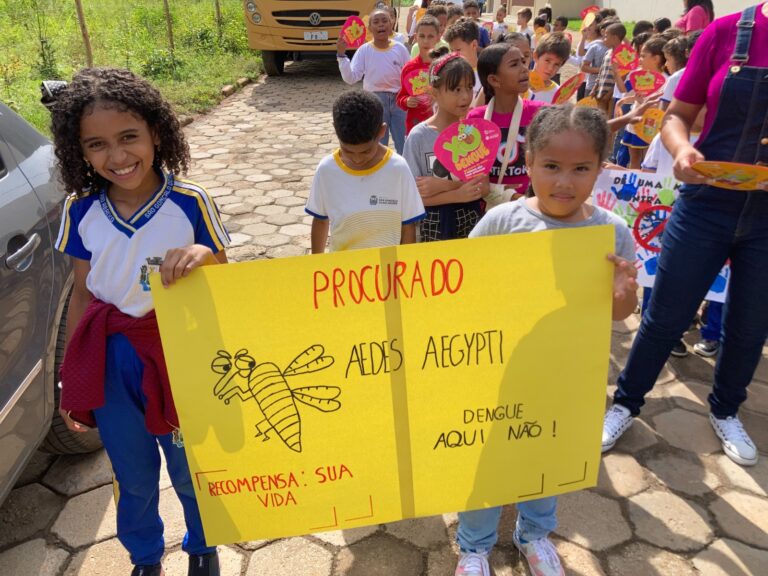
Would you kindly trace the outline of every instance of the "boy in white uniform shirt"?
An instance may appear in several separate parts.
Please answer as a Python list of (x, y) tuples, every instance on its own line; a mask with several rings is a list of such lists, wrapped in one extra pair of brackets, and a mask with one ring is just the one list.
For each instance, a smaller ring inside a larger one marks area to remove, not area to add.
[(366, 91), (350, 91), (341, 95), (333, 105), (333, 121), (340, 148), (319, 162), (305, 210), (313, 217), (311, 236), (312, 254), (324, 253), (330, 230), (330, 251), (389, 246), (416, 242), (416, 223), (425, 217), (426, 213), (413, 176), (406, 161), (379, 142), (387, 126), (382, 121), (384, 108), (376, 96)]

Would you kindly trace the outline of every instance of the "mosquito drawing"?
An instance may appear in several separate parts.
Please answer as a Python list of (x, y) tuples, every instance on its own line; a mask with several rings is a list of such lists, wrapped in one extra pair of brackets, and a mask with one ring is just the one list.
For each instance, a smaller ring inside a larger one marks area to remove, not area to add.
[(295, 388), (289, 386), (286, 378), (321, 371), (334, 364), (334, 357), (324, 355), (324, 348), (320, 345), (312, 345), (300, 354), (282, 372), (274, 363), (266, 362), (258, 364), (245, 348), (232, 355), (224, 350), (219, 350), (211, 365), (211, 371), (222, 375), (213, 388), (213, 394), (228, 405), (232, 397), (238, 397), (244, 402), (254, 398), (265, 418), (256, 425), (257, 430), (256, 437), (263, 436), (264, 441), (269, 440), (268, 431), (274, 431), (286, 446), (296, 452), (301, 452), (301, 420), (296, 401), (324, 412), (334, 412), (342, 406), (336, 398), (341, 394), (341, 388), (333, 386), (310, 386)]

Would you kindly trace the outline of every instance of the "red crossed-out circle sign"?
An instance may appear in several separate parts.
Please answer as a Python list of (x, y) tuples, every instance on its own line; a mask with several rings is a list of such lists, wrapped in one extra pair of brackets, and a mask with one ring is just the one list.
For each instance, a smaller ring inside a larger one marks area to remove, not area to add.
[(654, 244), (653, 241), (662, 234), (673, 207), (662, 205), (655, 206), (650, 206), (639, 211), (633, 227), (633, 234), (637, 243), (648, 251), (658, 253), (662, 250), (659, 243)]

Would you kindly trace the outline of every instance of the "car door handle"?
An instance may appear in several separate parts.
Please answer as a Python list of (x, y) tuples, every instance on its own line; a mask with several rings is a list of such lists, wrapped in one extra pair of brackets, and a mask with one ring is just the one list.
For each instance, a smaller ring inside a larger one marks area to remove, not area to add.
[(24, 272), (31, 266), (33, 253), (41, 243), (41, 239), (38, 233), (33, 233), (31, 237), (17, 250), (6, 258), (6, 266), (10, 269), (20, 272)]

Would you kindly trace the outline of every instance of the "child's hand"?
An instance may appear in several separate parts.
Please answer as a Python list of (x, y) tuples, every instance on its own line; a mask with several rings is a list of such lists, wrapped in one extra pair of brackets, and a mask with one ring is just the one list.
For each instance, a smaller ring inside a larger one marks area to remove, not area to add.
[(485, 186), (483, 181), (488, 179), (484, 176), (479, 176), (464, 183), (458, 190), (459, 195), (463, 200), (461, 201), (468, 202), (477, 200), (488, 194), (489, 190), (489, 186)]
[(416, 178), (417, 188), (419, 193), (422, 198), (428, 198), (436, 195), (442, 192), (441, 183), (437, 178), (429, 176)]
[(337, 41), (337, 55), (340, 56), (345, 56), (348, 46), (342, 35), (340, 35)]
[(174, 283), (177, 279), (187, 276), (191, 270), (200, 266), (209, 264), (213, 264), (217, 262), (210, 247), (198, 244), (194, 244), (182, 248), (170, 249), (166, 254), (163, 262), (159, 270), (164, 287), (168, 287)]
[(636, 280), (638, 273), (632, 262), (613, 254), (609, 254), (606, 258), (614, 264), (614, 276), (613, 299), (622, 301), (636, 294), (638, 288), (638, 284)]
[(89, 427), (76, 421), (71, 418), (68, 411), (59, 408), (59, 414), (69, 430), (72, 431), (82, 433), (87, 432), (91, 429)]
[(406, 99), (406, 104), (408, 108), (416, 108), (420, 103), (420, 98), (416, 96), (411, 96)]

